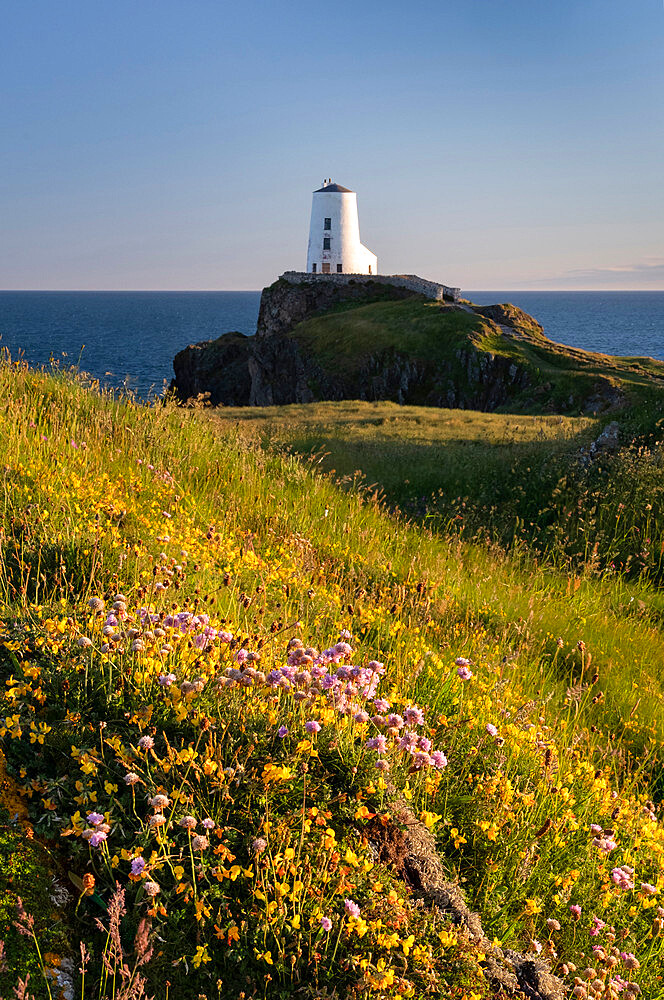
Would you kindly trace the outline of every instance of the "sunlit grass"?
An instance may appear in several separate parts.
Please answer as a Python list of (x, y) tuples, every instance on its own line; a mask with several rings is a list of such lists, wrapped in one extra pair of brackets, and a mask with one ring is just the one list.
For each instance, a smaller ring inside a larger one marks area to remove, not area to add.
[[(120, 929), (130, 945), (143, 918), (163, 942), (140, 972), (160, 997), (168, 977), (178, 994), (236, 995), (241, 988), (276, 997), (334, 982), (343, 996), (424, 996), (429, 982), (443, 995), (494, 996), (479, 970), (478, 948), (443, 920), (418, 907), (397, 872), (374, 860), (371, 823), (404, 802), (434, 831), (449, 877), (458, 876), (490, 939), (548, 956), (561, 976), (598, 942), (611, 954), (610, 925), (622, 952), (635, 954), (642, 968), (615, 967), (654, 997), (661, 996), (658, 915), (664, 835), (649, 801), (657, 791), (661, 756), (664, 641), (660, 629), (661, 598), (644, 584), (553, 570), (518, 552), (509, 557), (492, 545), (447, 540), (387, 509), (365, 492), (344, 490), (297, 457), (277, 452), (210, 414), (159, 405), (148, 408), (98, 395), (73, 380), (5, 366), (0, 372), (2, 531), (0, 660), (6, 694), (2, 713), (8, 775), (4, 801), (79, 879), (58, 916), (71, 941), (94, 941), (91, 920), (108, 906), (117, 880), (127, 894)], [(335, 695), (349, 661), (367, 671), (371, 660), (386, 664), (379, 691), (348, 694), (358, 709), (349, 715)], [(543, 432), (564, 448), (592, 426), (518, 419), (509, 431), (524, 445)], [(416, 752), (447, 758), (419, 766), (398, 741), (409, 728), (425, 741)], [(479, 415), (473, 440), (499, 439), (499, 421)], [(102, 976), (101, 996), (112, 996), (111, 974), (99, 966), (99, 944), (88, 973)], [(274, 680), (289, 659), (304, 670), (296, 684)], [(635, 867), (634, 890), (619, 886), (611, 873), (621, 866)], [(607, 998), (612, 965), (595, 958)], [(593, 915), (606, 922), (600, 937), (588, 937)], [(424, 722), (403, 723), (415, 705), (423, 708)], [(320, 649), (333, 650), (340, 639), (350, 645), (319, 660)], [(344, 908), (345, 898), (360, 905), (359, 918)], [(381, 722), (392, 712), (402, 723)]]

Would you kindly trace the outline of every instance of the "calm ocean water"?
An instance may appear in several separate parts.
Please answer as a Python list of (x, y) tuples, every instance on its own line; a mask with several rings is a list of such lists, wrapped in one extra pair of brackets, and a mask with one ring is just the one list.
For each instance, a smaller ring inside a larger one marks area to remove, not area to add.
[(215, 338), (227, 331), (255, 334), (261, 292), (5, 292), (0, 292), (0, 347), (8, 348), (14, 358), (20, 351), (31, 364), (48, 364), (51, 356), (63, 366), (80, 363), (80, 368), (89, 372), (108, 386), (118, 388), (125, 384), (142, 398), (161, 391), (164, 383), (173, 377), (172, 361), (175, 354), (189, 344)]
[[(110, 387), (117, 388), (125, 384), (143, 398), (162, 389), (164, 380), (171, 381), (173, 356), (187, 344), (214, 338), (229, 330), (254, 334), (261, 292), (0, 292), (0, 347), (8, 348), (14, 358), (20, 353), (32, 364), (48, 364), (51, 356), (64, 365), (78, 364)], [(465, 295), (480, 304), (510, 301), (537, 318), (550, 338), (571, 346), (618, 355), (649, 356), (664, 360), (664, 292), (515, 292), (463, 290)]]

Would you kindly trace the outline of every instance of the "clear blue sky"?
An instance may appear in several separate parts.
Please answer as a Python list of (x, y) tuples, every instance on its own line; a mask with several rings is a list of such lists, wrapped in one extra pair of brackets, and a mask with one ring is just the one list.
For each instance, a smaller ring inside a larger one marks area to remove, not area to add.
[(378, 255), (381, 273), (413, 272), (468, 289), (571, 288), (664, 288), (664, 6), (661, 0), (336, 0), (328, 5), (298, 0), (5, 0), (0, 42), (0, 287), (63, 289), (260, 289), (284, 269), (305, 267), (311, 193), (326, 176), (358, 192), (362, 240)]

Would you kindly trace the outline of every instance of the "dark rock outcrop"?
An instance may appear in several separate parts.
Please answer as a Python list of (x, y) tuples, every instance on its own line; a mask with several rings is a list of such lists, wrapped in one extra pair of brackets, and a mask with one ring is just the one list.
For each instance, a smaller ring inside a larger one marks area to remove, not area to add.
[(171, 386), (181, 400), (186, 401), (208, 394), (209, 401), (214, 405), (221, 403), (232, 406), (246, 405), (249, 401), (251, 386), (251, 378), (248, 366), (253, 339), (237, 332), (225, 334), (217, 339), (191, 345), (178, 353), (173, 362), (175, 378)]
[[(366, 305), (374, 302), (424, 298), (417, 293), (402, 287), (358, 281), (341, 286), (324, 282), (295, 285), (281, 279), (263, 291), (255, 338), (237, 333), (224, 334), (215, 340), (190, 345), (175, 356), (173, 363), (175, 377), (170, 387), (183, 403), (204, 396), (210, 404), (234, 406), (251, 405), (257, 406), (347, 398), (336, 382), (327, 377), (311, 358), (306, 358), (296, 342), (286, 336), (299, 322), (336, 308)], [(393, 370), (386, 373), (378, 363), (372, 365), (375, 385), (360, 395), (353, 389), (358, 399), (397, 398), (395, 384), (402, 383), (401, 394), (407, 393), (409, 376)], [(391, 395), (381, 396), (383, 382), (392, 385)]]
[(324, 282), (294, 284), (280, 279), (264, 290), (261, 299), (256, 334), (257, 339), (288, 333), (299, 323), (313, 316), (341, 306), (359, 306), (380, 301), (394, 301), (406, 299), (422, 299), (421, 295), (406, 288), (358, 280), (342, 285)]
[(434, 365), (390, 348), (365, 358), (352, 373), (341, 369), (333, 376), (322, 368), (294, 339), (278, 336), (261, 339), (247, 338), (237, 341), (238, 334), (227, 334), (214, 341), (192, 346), (179, 353), (174, 360), (175, 379), (174, 387), (180, 399), (190, 401), (204, 395), (211, 405), (263, 406), (313, 402), (319, 400), (391, 400), (403, 405), (420, 405), (490, 411), (529, 386), (528, 371), (507, 358), (483, 353), (471, 347), (458, 351), (454, 371), (447, 367)]

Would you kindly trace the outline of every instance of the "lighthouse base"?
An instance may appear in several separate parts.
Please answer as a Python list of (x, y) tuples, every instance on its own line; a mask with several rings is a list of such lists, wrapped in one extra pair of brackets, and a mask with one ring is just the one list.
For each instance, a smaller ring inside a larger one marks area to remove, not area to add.
[(322, 274), (293, 271), (286, 271), (279, 277), (292, 284), (327, 282), (340, 286), (361, 282), (383, 284), (405, 288), (423, 295), (427, 298), (436, 301), (446, 300), (456, 302), (460, 299), (461, 288), (453, 287), (424, 279), (416, 275), (376, 275), (341, 273)]

